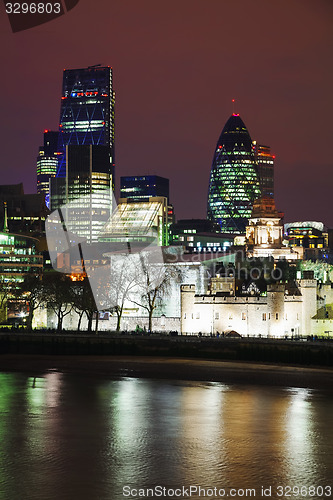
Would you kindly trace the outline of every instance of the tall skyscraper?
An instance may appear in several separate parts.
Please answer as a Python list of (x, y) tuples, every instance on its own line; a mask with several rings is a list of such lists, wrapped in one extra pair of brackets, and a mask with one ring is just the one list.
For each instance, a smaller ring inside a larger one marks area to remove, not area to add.
[(115, 140), (114, 133), (114, 117), (115, 95), (113, 89), (112, 68), (95, 65), (87, 68), (64, 70), (60, 118), (58, 151), (63, 152), (59, 165), (57, 176), (64, 177), (66, 172), (66, 145), (99, 145), (108, 147), (111, 167), (112, 182), (114, 186), (114, 144)]
[(57, 172), (60, 153), (58, 151), (58, 132), (46, 130), (44, 132), (44, 145), (39, 148), (39, 153), (37, 159), (37, 193), (45, 195), (47, 206), (49, 201), (49, 179), (55, 176)]
[(59, 130), (58, 150), (61, 154), (56, 178), (52, 179), (51, 186), (51, 211), (65, 206), (66, 225), (67, 229), (81, 237), (85, 237), (88, 243), (96, 242), (100, 230), (108, 219), (112, 208), (112, 189), (114, 189), (114, 111), (115, 97), (113, 89), (112, 68), (95, 65), (87, 68), (64, 70)]
[(216, 146), (211, 171), (208, 197), (207, 218), (220, 224), (221, 232), (228, 233), (243, 233), (251, 215), (253, 202), (261, 196), (258, 171), (250, 134), (239, 115), (234, 113), (225, 124)]
[(97, 242), (101, 230), (110, 217), (112, 202), (112, 192), (109, 157), (109, 150), (108, 146), (92, 145), (66, 145), (66, 176), (52, 178), (50, 183), (51, 201), (51, 210), (62, 209), (64, 220), (68, 231), (86, 239), (87, 243)]
[(270, 147), (258, 144), (257, 141), (253, 141), (254, 152), (257, 165), (261, 192), (263, 196), (268, 196), (274, 199), (274, 162), (275, 156), (271, 154)]

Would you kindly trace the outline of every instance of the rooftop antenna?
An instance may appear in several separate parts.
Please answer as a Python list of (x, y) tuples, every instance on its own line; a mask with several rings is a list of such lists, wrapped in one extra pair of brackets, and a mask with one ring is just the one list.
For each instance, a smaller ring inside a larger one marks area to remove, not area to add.
[(232, 99), (232, 114), (235, 115), (235, 99)]
[(8, 222), (7, 204), (7, 203), (8, 202), (4, 201), (4, 226), (3, 230), (4, 232), (9, 233)]

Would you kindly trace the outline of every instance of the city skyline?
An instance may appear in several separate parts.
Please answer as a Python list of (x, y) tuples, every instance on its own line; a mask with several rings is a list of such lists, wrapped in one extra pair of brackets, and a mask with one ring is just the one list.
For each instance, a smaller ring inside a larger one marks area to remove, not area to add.
[[(330, 22), (333, 12), (330, 2), (280, 2), (274, 5), (259, 1), (254, 5), (240, 1), (236, 7), (217, 0), (203, 7), (201, 1), (161, 4), (148, 0), (127, 5), (102, 1), (99, 11), (90, 10), (88, 0), (81, 0), (78, 6), (65, 16), (45, 25), (13, 35), (5, 15), (1, 19), (1, 40), (7, 50), (1, 56), (2, 64), (6, 69), (6, 78), (1, 82), (3, 120), (1, 130), (4, 170), (3, 183), (13, 184), (23, 181), (26, 192), (35, 192), (35, 162), (44, 129), (58, 130), (62, 69), (84, 67), (100, 63), (113, 66), (117, 104), (115, 120), (116, 148), (116, 184), (118, 193), (120, 176), (141, 175), (160, 175), (170, 179), (170, 200), (174, 205), (177, 218), (205, 218), (206, 204), (213, 148), (223, 125), (232, 112), (232, 99), (236, 99), (235, 111), (240, 113), (252, 138), (270, 146), (275, 156), (275, 195), (277, 207), (286, 213), (286, 221), (318, 220), (333, 228), (333, 216), (330, 207), (330, 187), (332, 179), (332, 162), (330, 152), (330, 125), (332, 68), (327, 63), (333, 44)], [(87, 32), (83, 48), (81, 36)]]

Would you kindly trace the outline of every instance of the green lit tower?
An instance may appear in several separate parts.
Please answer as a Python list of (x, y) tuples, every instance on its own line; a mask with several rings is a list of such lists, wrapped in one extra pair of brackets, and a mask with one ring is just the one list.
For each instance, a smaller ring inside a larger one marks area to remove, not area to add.
[(208, 197), (207, 218), (219, 224), (222, 232), (227, 233), (245, 233), (245, 228), (251, 215), (253, 202), (261, 195), (257, 166), (251, 138), (247, 129), (239, 115), (234, 113), (225, 124), (216, 146), (211, 171)]

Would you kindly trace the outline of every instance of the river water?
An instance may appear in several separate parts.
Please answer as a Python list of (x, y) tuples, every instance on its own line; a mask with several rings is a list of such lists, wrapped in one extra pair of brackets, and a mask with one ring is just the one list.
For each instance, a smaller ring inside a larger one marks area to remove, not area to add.
[(294, 388), (276, 388), (246, 385), (227, 385), (220, 383), (184, 382), (130, 378), (111, 380), (51, 371), (35, 378), (19, 373), (0, 373), (0, 500), (89, 500), (115, 500), (129, 498), (169, 498), (206, 498), (220, 498), (224, 495), (235, 498), (310, 498), (329, 498), (333, 480), (333, 396), (317, 390)]

